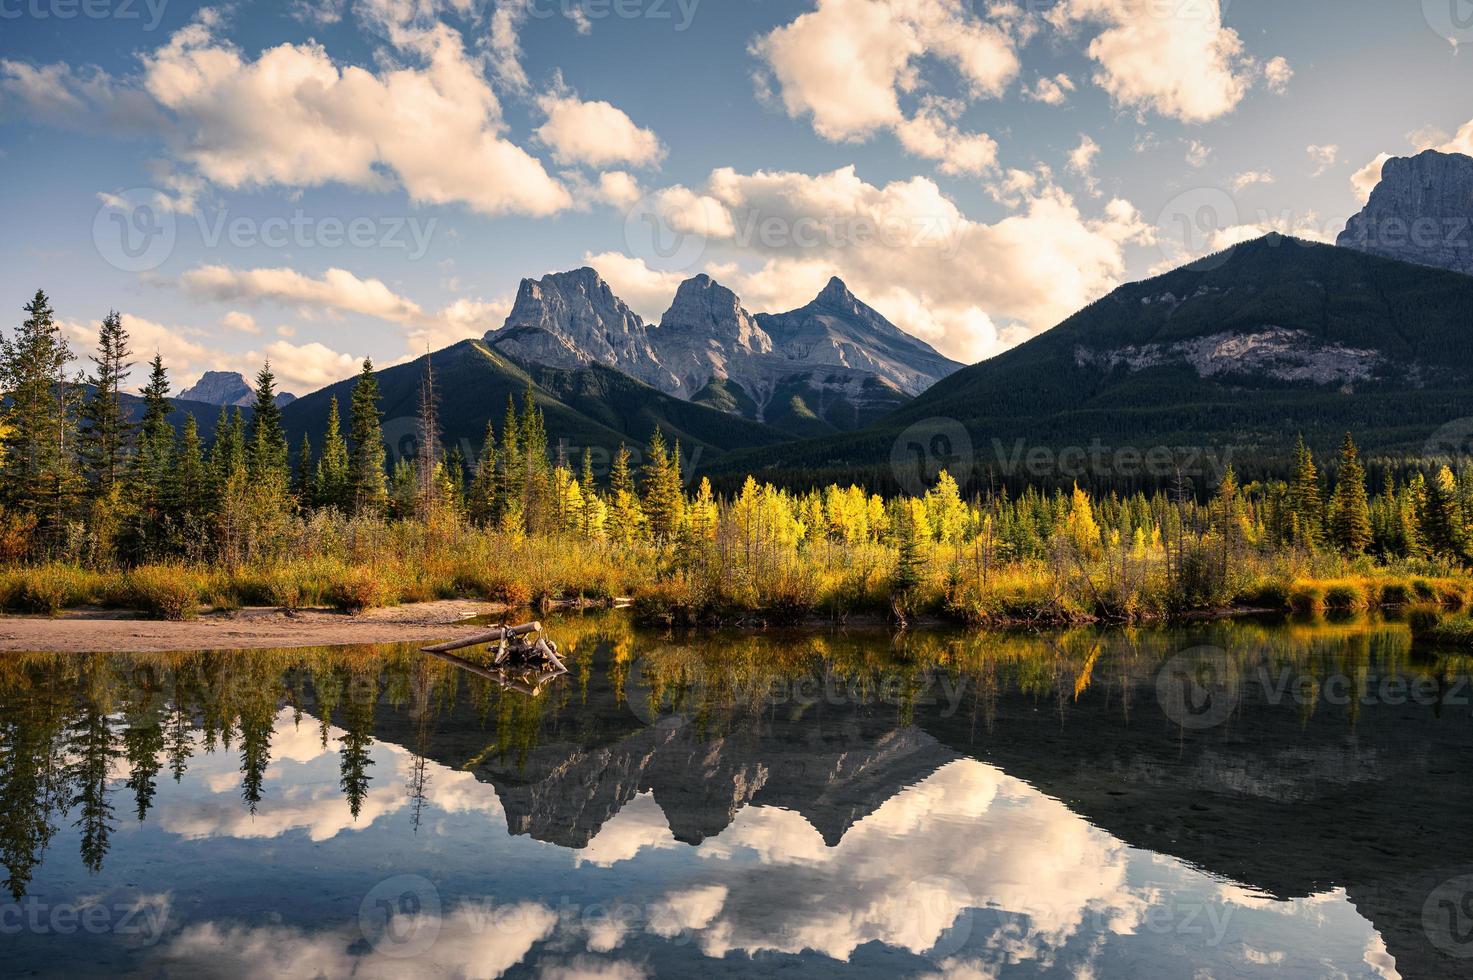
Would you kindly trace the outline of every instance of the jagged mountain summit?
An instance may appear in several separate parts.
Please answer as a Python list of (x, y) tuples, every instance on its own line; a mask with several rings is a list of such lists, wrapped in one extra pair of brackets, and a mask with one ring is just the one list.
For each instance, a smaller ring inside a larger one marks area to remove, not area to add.
[(895, 409), (962, 366), (894, 326), (856, 298), (837, 277), (808, 305), (785, 314), (751, 314), (733, 291), (702, 273), (684, 282), (658, 325), (648, 325), (615, 295), (594, 269), (585, 268), (522, 282), (516, 303), (503, 328), (486, 335), (486, 344), (521, 362), (575, 370), (596, 363), (613, 367), (670, 395), (760, 421), (797, 436), (856, 429)]
[(1411, 158), (1390, 158), (1384, 165), (1381, 178), (1362, 211), (1351, 218), (1336, 244), (1376, 255), (1473, 275), (1473, 156), (1429, 150)]
[[(246, 407), (255, 404), (255, 392), (242, 373), (209, 370), (193, 385), (180, 393), (179, 399), (213, 405)], [(296, 396), (282, 391), (275, 398), (277, 406), (284, 406), (296, 400)]]

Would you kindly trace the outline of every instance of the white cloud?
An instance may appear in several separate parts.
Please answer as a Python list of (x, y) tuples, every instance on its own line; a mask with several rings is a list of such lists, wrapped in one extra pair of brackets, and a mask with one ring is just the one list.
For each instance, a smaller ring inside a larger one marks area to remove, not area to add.
[(1294, 71), (1285, 58), (1281, 57), (1274, 57), (1264, 64), (1263, 72), (1266, 84), (1270, 92), (1281, 95), (1285, 93), (1294, 75)]
[(1081, 134), (1081, 140), (1078, 146), (1069, 153), (1067, 166), (1069, 171), (1083, 178), (1090, 193), (1095, 196), (1099, 196), (1098, 181), (1094, 175), (1093, 169), (1095, 161), (1100, 151), (1100, 147), (1092, 138), (1085, 134)]
[[(882, 130), (894, 131), (907, 151), (928, 159), (945, 161), (960, 155), (948, 172), (973, 174), (992, 166), (996, 146), (986, 134), (959, 132), (952, 123), (958, 111), (948, 106), (1000, 95), (1017, 75), (1020, 65), (1008, 17), (981, 20), (955, 0), (818, 0), (817, 7), (755, 41), (750, 50), (763, 63), (758, 82), (765, 92), (775, 83), (783, 107), (791, 118), (811, 117), (815, 131), (831, 141), (862, 141)], [(922, 63), (928, 60), (948, 65), (960, 82), (959, 99), (949, 100), (947, 109), (934, 100), (923, 101), (921, 110), (907, 114), (901, 98), (923, 95)]]
[(167, 44), (144, 57), (143, 89), (172, 117), (172, 141), (182, 159), (211, 181), (228, 188), (280, 185), (297, 188), (336, 183), (381, 190), (398, 182), (416, 203), (460, 204), (483, 214), (549, 215), (572, 205), (570, 193), (532, 156), (506, 138), (499, 100), (454, 30), (440, 24), (401, 39), (424, 66), (387, 68), (377, 73), (354, 66), (338, 66), (319, 44), (284, 44), (264, 50), (254, 61), (197, 22), (175, 33)]
[(1305, 149), (1313, 165), (1311, 176), (1316, 177), (1322, 176), (1338, 163), (1339, 145), (1330, 144), (1328, 145), (1310, 145)]
[[(732, 265), (721, 277), (753, 310), (789, 310), (810, 301), (832, 275), (839, 275), (866, 301), (899, 325), (959, 360), (975, 360), (1000, 351), (1020, 338), (1050, 326), (1118, 284), (1125, 271), (1123, 249), (1127, 244), (1149, 242), (1152, 234), (1128, 201), (1110, 200), (1099, 218), (1085, 218), (1071, 197), (1045, 177), (1027, 175), (1016, 189), (1019, 212), (990, 225), (968, 219), (931, 179), (919, 177), (879, 187), (864, 183), (851, 167), (816, 176), (779, 171), (742, 174), (730, 169), (715, 170), (703, 188), (671, 187), (658, 195), (681, 204), (661, 212), (672, 226), (683, 223), (706, 242), (703, 268)], [(647, 293), (663, 292), (668, 301), (670, 282), (700, 270), (654, 271), (637, 256), (616, 264), (603, 255), (591, 259), (614, 280), (635, 281)]]
[(1383, 168), (1386, 162), (1392, 158), (1392, 154), (1386, 153), (1381, 153), (1374, 159), (1351, 175), (1350, 180), (1357, 198), (1362, 204), (1369, 200), (1371, 194), (1380, 180)]
[(638, 166), (651, 166), (661, 161), (665, 151), (654, 131), (638, 127), (626, 114), (608, 102), (598, 101), (584, 102), (570, 92), (553, 92), (538, 98), (538, 105), (547, 120), (537, 131), (538, 138), (553, 149), (554, 157), (559, 163), (584, 164), (597, 168), (623, 164)]
[(647, 969), (638, 964), (626, 961), (608, 961), (586, 956), (579, 956), (566, 963), (547, 963), (543, 965), (539, 974), (539, 980), (643, 980), (650, 975)]
[(1023, 94), (1025, 98), (1053, 106), (1065, 104), (1076, 86), (1067, 74), (1061, 73), (1051, 77), (1042, 77), (1030, 88), (1025, 88)]
[(255, 320), (251, 315), (237, 311), (229, 311), (221, 319), (221, 324), (228, 329), (238, 332), (251, 335), (259, 335), (261, 331)]
[(1235, 190), (1241, 191), (1251, 186), (1271, 184), (1275, 182), (1275, 177), (1270, 171), (1249, 170), (1238, 174), (1231, 180)]
[(425, 913), (394, 920), (399, 935), (414, 936), (434, 930), (434, 945), (418, 959), (402, 957), (403, 950), (392, 942), (365, 947), (357, 923), (351, 929), (311, 932), (287, 926), (249, 926), (208, 922), (189, 925), (151, 952), (159, 971), (215, 975), (292, 977), (351, 976), (368, 980), (398, 978), (424, 969), (473, 980), (493, 980), (523, 960), (535, 944), (553, 933), (558, 915), (543, 905), (524, 903), (493, 908), (470, 905), (451, 910), (441, 917)]
[[(319, 278), (313, 278), (289, 268), (237, 269), (220, 264), (191, 269), (180, 276), (179, 285), (192, 296), (219, 302), (269, 302), (297, 308), (303, 312), (354, 313), (369, 316), (405, 327), (408, 349), (417, 356), (427, 349), (438, 349), (499, 327), (510, 310), (510, 300), (483, 301), (460, 298), (437, 311), (425, 311), (419, 304), (394, 292), (379, 279), (363, 279), (344, 269), (330, 268)], [(302, 377), (312, 376), (304, 370)]]
[[(1254, 65), (1235, 30), (1223, 26), (1218, 0), (1165, 4), (1152, 0), (1064, 0), (1047, 15), (1050, 22), (1066, 32), (1082, 24), (1101, 24), (1105, 29), (1090, 41), (1086, 53), (1100, 66), (1093, 79), (1121, 106), (1143, 110), (1149, 109), (1184, 122), (1207, 122), (1233, 111), (1252, 83)], [(1288, 63), (1275, 67), (1280, 76)]]
[(1212, 149), (1201, 141), (1193, 140), (1189, 142), (1185, 158), (1188, 165), (1194, 168), (1200, 168), (1206, 165), (1212, 154)]

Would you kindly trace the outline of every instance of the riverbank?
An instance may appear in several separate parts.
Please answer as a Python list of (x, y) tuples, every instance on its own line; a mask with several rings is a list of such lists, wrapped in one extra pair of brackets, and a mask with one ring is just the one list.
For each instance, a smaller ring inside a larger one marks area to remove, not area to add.
[(305, 609), (288, 613), (276, 607), (207, 612), (185, 621), (152, 620), (116, 610), (80, 609), (54, 616), (0, 616), (0, 652), (90, 653), (95, 652), (149, 653), (203, 650), (245, 650), (449, 640), (482, 631), (487, 627), (466, 622), (477, 616), (495, 616), (508, 609), (504, 604), (464, 600), (443, 600), (368, 611), (355, 617), (327, 609)]

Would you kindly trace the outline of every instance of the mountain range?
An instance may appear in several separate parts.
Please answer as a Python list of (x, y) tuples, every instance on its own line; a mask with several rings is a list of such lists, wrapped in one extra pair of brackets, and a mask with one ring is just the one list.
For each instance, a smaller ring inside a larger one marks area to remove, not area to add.
[[(429, 361), (438, 379), (445, 439), (474, 457), (488, 421), (500, 422), (508, 397), (531, 391), (554, 435), (573, 449), (642, 445), (658, 425), (719, 481), (753, 472), (783, 483), (847, 478), (893, 489), (902, 464), (945, 465), (984, 481), (1032, 482), (1102, 477), (1112, 484), (1161, 483), (1184, 449), (1244, 468), (1250, 458), (1278, 467), (1299, 432), (1318, 453), (1330, 454), (1348, 428), (1367, 452), (1417, 455), (1443, 423), (1473, 415), (1473, 251), (1446, 235), (1439, 247), (1388, 247), (1387, 226), (1458, 228), (1473, 212), (1473, 158), (1431, 152), (1387, 162), (1380, 185), (1334, 247), (1272, 234), (1112, 292), (1044, 333), (990, 360), (964, 368), (893, 325), (835, 278), (806, 306), (781, 314), (752, 314), (734, 292), (704, 274), (682, 282), (659, 324), (646, 323), (590, 267), (523, 281), (504, 327), (379, 373), (389, 443), (412, 440), (420, 380)], [(319, 444), (331, 396), (345, 408), (353, 381), (345, 381), (289, 404), (283, 414), (293, 444), (306, 431)], [(245, 384), (238, 376), (212, 376), (185, 395), (218, 403)], [(1062, 466), (1069, 453), (1084, 454), (1089, 466)], [(1155, 472), (1140, 456), (1155, 451)]]
[(795, 437), (853, 430), (877, 420), (962, 366), (897, 328), (858, 299), (835, 277), (809, 305), (783, 314), (750, 314), (735, 293), (703, 274), (683, 282), (658, 325), (647, 324), (617, 297), (594, 269), (585, 268), (522, 282), (514, 307), (502, 328), (486, 334), (485, 345), (519, 362), (577, 370), (593, 364), (606, 364), (669, 395), (762, 422)]

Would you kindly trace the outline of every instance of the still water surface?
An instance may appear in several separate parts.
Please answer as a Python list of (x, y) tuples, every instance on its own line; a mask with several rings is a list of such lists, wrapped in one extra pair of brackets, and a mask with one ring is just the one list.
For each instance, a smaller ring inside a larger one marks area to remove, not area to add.
[(1412, 645), (1405, 626), (1385, 622), (1223, 623), (1182, 630), (1016, 636), (773, 635), (685, 640), (635, 631), (617, 613), (563, 620), (552, 628), (573, 672), (530, 695), (407, 648), (95, 656), (7, 655), (0, 663), (0, 972), (6, 975), (638, 978), (745, 975), (919, 977), (1435, 977), (1473, 974), (1473, 660)]

